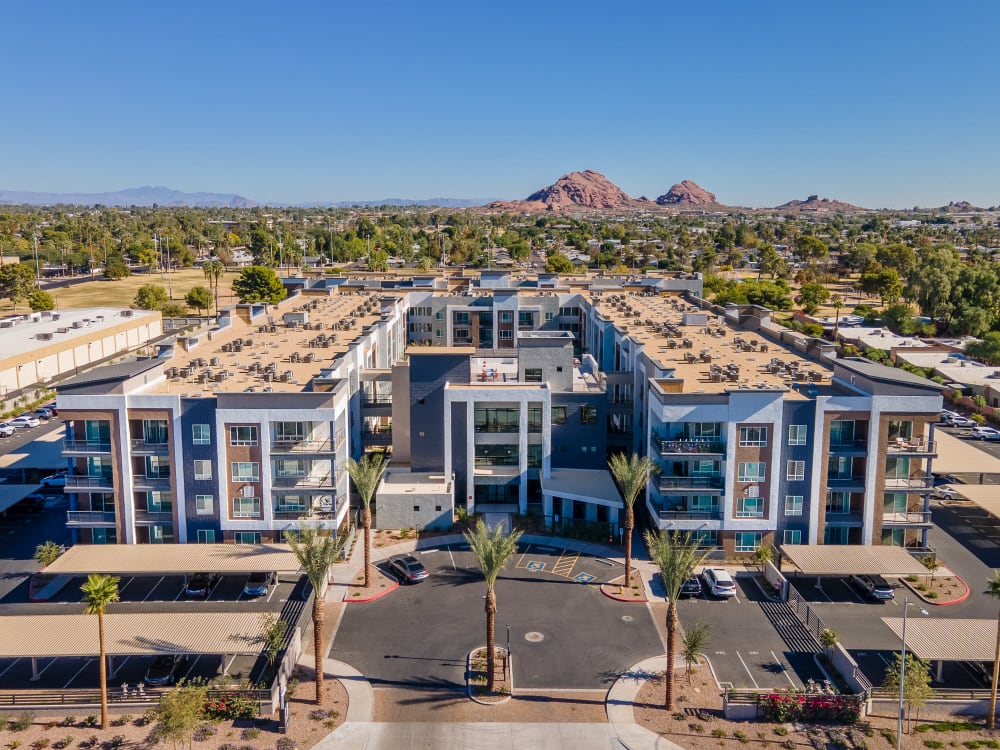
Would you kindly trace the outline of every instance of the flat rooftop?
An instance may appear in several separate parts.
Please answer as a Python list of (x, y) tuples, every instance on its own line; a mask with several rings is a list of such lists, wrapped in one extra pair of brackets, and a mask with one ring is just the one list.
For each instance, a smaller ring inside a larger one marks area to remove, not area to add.
[[(703, 311), (676, 296), (654, 296), (626, 293), (602, 296), (592, 301), (596, 308), (621, 331), (644, 345), (644, 352), (663, 368), (675, 370), (675, 377), (684, 381), (683, 392), (722, 393), (743, 387), (789, 391), (788, 398), (806, 398), (792, 385), (811, 383), (817, 386), (830, 385), (831, 371), (780, 343), (754, 332), (733, 327), (724, 319), (709, 311)], [(685, 315), (695, 316), (706, 323), (685, 325)]]
[(413, 472), (405, 468), (395, 468), (391, 466), (386, 473), (384, 480), (379, 490), (379, 494), (398, 495), (411, 493), (420, 494), (435, 494), (450, 495), (452, 491), (452, 481), (440, 472)]
[(79, 308), (36, 313), (27, 312), (22, 314), (13, 313), (0, 318), (0, 362), (7, 358), (20, 357), (27, 352), (45, 347), (61, 345), (67, 349), (75, 339), (93, 338), (96, 333), (124, 324), (139, 325), (161, 318), (158, 311), (135, 310), (107, 307)]
[(240, 545), (236, 544), (177, 544), (129, 545), (74, 545), (46, 568), (46, 573), (53, 575), (85, 575), (91, 573), (126, 576), (135, 576), (153, 574), (183, 574), (201, 571), (228, 574), (276, 571), (297, 571), (300, 567), (297, 557), (287, 544)]
[[(376, 323), (381, 317), (381, 294), (360, 291), (327, 296), (298, 295), (273, 305), (250, 321), (241, 316), (247, 309), (234, 308), (230, 326), (211, 329), (211, 340), (206, 333), (200, 333), (199, 344), (190, 351), (184, 351), (179, 344), (166, 364), (167, 379), (153, 386), (150, 392), (176, 394), (192, 397), (216, 393), (233, 393), (249, 391), (300, 392), (324, 369), (331, 368), (334, 359), (345, 352), (366, 326)], [(285, 322), (285, 315), (298, 313), (308, 318), (305, 322)]]

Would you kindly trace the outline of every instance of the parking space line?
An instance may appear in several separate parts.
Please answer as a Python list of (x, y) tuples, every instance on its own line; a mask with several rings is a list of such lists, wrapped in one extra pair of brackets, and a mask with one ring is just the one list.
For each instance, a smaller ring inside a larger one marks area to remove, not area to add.
[(37, 677), (39, 677), (51, 666), (55, 663), (56, 659), (52, 658), (44, 667), (37, 672)]
[(781, 660), (775, 653), (772, 649), (771, 654), (774, 659), (774, 663), (782, 665), (782, 673), (786, 678), (789, 682), (792, 688), (796, 688), (798, 687), (792, 679), (789, 674), (790, 666), (785, 664)]
[(278, 589), (278, 585), (276, 582), (271, 588), (271, 590), (267, 597), (266, 601), (269, 603), (274, 594)]
[(149, 598), (164, 579), (164, 577), (160, 577), (156, 584), (152, 588), (143, 600), (145, 603)]
[(201, 655), (196, 655), (192, 661), (191, 665), (185, 673), (184, 676), (184, 680), (187, 680), (188, 677), (193, 670), (198, 661), (201, 657)]
[(457, 571), (457, 567), (454, 558), (452, 550), (450, 546), (449, 546), (448, 550), (449, 558), (450, 558), (453, 569)]
[(739, 651), (735, 651), (740, 661), (754, 685), (755, 688), (759, 689), (759, 686), (757, 682), (754, 678), (750, 670)]
[(67, 682), (62, 689), (67, 689), (72, 682), (84, 671), (93, 659), (88, 658), (81, 667)]
[(223, 673), (228, 674), (229, 669), (233, 663), (240, 654), (234, 654), (230, 660), (229, 663), (224, 666)]
[(121, 594), (135, 579), (135, 577), (129, 577), (124, 585), (121, 585), (118, 590), (119, 594)]
[(20, 661), (20, 658), (15, 658), (13, 662), (5, 669), (1, 672), (0, 673), (0, 677), (1, 677), (5, 674), (12, 668)]

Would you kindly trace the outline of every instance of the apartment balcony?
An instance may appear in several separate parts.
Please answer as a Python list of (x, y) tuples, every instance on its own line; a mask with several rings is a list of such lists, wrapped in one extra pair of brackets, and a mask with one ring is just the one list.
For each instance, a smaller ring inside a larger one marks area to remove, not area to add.
[(335, 489), (337, 480), (335, 476), (329, 474), (321, 476), (284, 476), (274, 477), (272, 481), (272, 487), (276, 489), (327, 488), (331, 490)]
[(862, 439), (855, 439), (849, 441), (831, 442), (829, 446), (829, 454), (838, 456), (855, 455), (866, 455), (868, 451), (868, 445), (866, 440)]
[(920, 511), (908, 511), (906, 512), (885, 512), (882, 519), (883, 528), (888, 527), (929, 527), (932, 525), (930, 512)]
[(167, 525), (173, 523), (173, 515), (172, 511), (151, 511), (144, 509), (136, 509), (134, 512), (135, 523), (138, 525)]
[(859, 527), (863, 526), (863, 517), (861, 512), (834, 513), (827, 511), (825, 517), (825, 522), (826, 526), (853, 527)]
[(62, 454), (66, 456), (75, 455), (111, 454), (111, 442), (94, 441), (71, 439), (66, 438), (63, 442), (63, 447)]
[(391, 416), (392, 394), (374, 394), (362, 391), (361, 396), (361, 407), (364, 414), (368, 416)]
[(474, 433), (512, 433), (516, 434), (520, 431), (520, 427), (518, 423), (506, 423), (502, 424), (479, 424), (474, 426)]
[(865, 476), (862, 474), (848, 477), (840, 476), (827, 476), (827, 488), (845, 491), (863, 491), (865, 488)]
[(291, 521), (317, 521), (330, 520), (334, 519), (335, 515), (332, 510), (302, 509), (297, 510), (289, 509), (276, 509), (272, 512), (274, 520)]
[(721, 494), (724, 489), (724, 478), (718, 474), (710, 476), (693, 476), (689, 477), (669, 476), (661, 476), (659, 480), (659, 491), (664, 492), (687, 490), (696, 490), (702, 493), (713, 494)]
[(335, 449), (329, 439), (282, 439), (271, 441), (270, 452), (273, 454), (290, 453), (291, 454), (306, 453), (332, 453)]
[(690, 531), (720, 529), (722, 521), (722, 514), (720, 510), (708, 511), (660, 510), (658, 514), (659, 528), (680, 531)]
[(363, 445), (376, 446), (388, 446), (392, 444), (392, 433), (391, 429), (376, 431), (363, 431), (361, 437)]
[(689, 454), (709, 456), (725, 456), (725, 443), (720, 441), (708, 439), (672, 439), (656, 438), (661, 456), (685, 455)]
[(937, 456), (937, 446), (936, 441), (929, 441), (922, 438), (907, 439), (897, 438), (898, 439), (889, 440), (886, 449), (887, 453), (896, 456), (908, 456), (929, 458), (933, 458)]
[(896, 490), (906, 492), (929, 492), (933, 486), (933, 477), (919, 475), (911, 477), (886, 477), (884, 486), (886, 490)]
[(131, 452), (135, 455), (169, 455), (169, 443), (165, 442), (153, 442), (142, 439), (131, 439)]
[(116, 513), (113, 511), (91, 511), (69, 510), (67, 513), (67, 519), (66, 524), (69, 527), (86, 528), (114, 528), (116, 525)]
[(78, 492), (106, 492), (113, 491), (114, 487), (113, 479), (110, 475), (106, 476), (100, 475), (94, 476), (75, 474), (68, 474), (65, 491), (69, 493)]
[(132, 485), (134, 489), (145, 491), (164, 491), (171, 489), (171, 477), (167, 476), (163, 477), (157, 476), (133, 475)]

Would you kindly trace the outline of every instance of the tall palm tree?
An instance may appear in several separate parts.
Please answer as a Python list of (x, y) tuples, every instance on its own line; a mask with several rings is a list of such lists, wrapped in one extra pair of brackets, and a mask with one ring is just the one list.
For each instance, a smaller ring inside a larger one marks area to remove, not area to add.
[(840, 295), (835, 293), (836, 294), (831, 295), (831, 300), (830, 304), (835, 308), (836, 315), (835, 322), (835, 327), (833, 335), (835, 343), (839, 334), (839, 318), (841, 309), (844, 307), (844, 303)]
[(623, 497), (625, 508), (625, 588), (630, 587), (631, 583), (632, 535), (634, 527), (634, 504), (640, 492), (645, 489), (650, 473), (656, 469), (656, 465), (647, 457), (633, 453), (627, 459), (624, 453), (615, 453), (608, 461), (609, 468), (618, 485)]
[(202, 269), (206, 278), (214, 289), (215, 305), (215, 311), (218, 315), (218, 292), (219, 280), (225, 269), (225, 265), (219, 260), (210, 260), (203, 264)]
[(692, 575), (693, 569), (703, 561), (706, 553), (700, 552), (698, 548), (698, 540), (689, 533), (682, 534), (675, 532), (669, 535), (662, 530), (658, 533), (646, 532), (645, 539), (651, 556), (659, 571), (668, 604), (666, 619), (667, 641), (667, 663), (665, 673), (665, 709), (672, 710), (674, 706), (674, 665), (676, 649), (675, 639), (679, 624), (677, 612), (677, 604), (683, 582)]
[(315, 526), (304, 526), (298, 531), (286, 532), (286, 540), (311, 584), (314, 594), (312, 619), (314, 632), (315, 703), (321, 706), (323, 699), (323, 661), (324, 657), (323, 638), (324, 604), (321, 594), (329, 568), (341, 553), (346, 542), (346, 535), (338, 535), (319, 525)]
[(97, 615), (98, 619), (99, 651), (99, 673), (101, 704), (101, 723), (102, 729), (106, 730), (110, 727), (108, 711), (106, 652), (104, 634), (104, 615), (109, 604), (119, 601), (118, 577), (94, 574), (90, 574), (86, 583), (81, 586), (84, 596), (87, 614)]
[(487, 691), (493, 691), (495, 684), (494, 676), (495, 668), (495, 615), (497, 611), (495, 584), (498, 576), (505, 566), (509, 558), (516, 550), (518, 541), (523, 532), (515, 529), (508, 533), (504, 530), (504, 523), (499, 523), (492, 529), (479, 518), (474, 529), (464, 534), (477, 560), (486, 582), (487, 590), (485, 601), (487, 639)]
[[(993, 668), (989, 709), (987, 720), (987, 727), (991, 730), (995, 728), (995, 721), (998, 687), (998, 677), (1000, 677), (1000, 613), (998, 613), (998, 630), (997, 634), (995, 658)], [(993, 577), (987, 580), (987, 588), (985, 592), (986, 595), (996, 599), (1000, 599), (1000, 571), (995, 571)]]
[(358, 463), (352, 459), (348, 461), (346, 468), (362, 500), (364, 539), (364, 586), (368, 588), (370, 581), (371, 551), (371, 503), (388, 463), (383, 453), (367, 453)]

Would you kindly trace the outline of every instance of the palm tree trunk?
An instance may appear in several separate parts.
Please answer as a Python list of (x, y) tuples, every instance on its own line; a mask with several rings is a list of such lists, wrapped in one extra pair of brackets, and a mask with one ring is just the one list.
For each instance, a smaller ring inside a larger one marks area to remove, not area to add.
[(363, 505), (364, 554), (364, 585), (366, 589), (370, 584), (371, 545), (371, 526), (372, 518), (369, 504), (366, 501)]
[(486, 642), (487, 656), (487, 691), (492, 692), (495, 686), (495, 649), (494, 645), (495, 641), (495, 625), (496, 599), (494, 591), (492, 587), (487, 590), (485, 610), (486, 612), (487, 634)]
[(676, 629), (678, 624), (675, 603), (671, 601), (668, 605), (666, 624), (667, 630), (667, 663), (664, 676), (665, 688), (665, 707), (668, 711), (674, 708), (674, 670)]
[(314, 641), (315, 699), (316, 705), (322, 705), (324, 693), (323, 642), (324, 604), (319, 590), (315, 590), (314, 594), (313, 613)]
[(632, 507), (626, 504), (625, 533), (625, 565), (626, 569), (625, 576), (625, 588), (629, 588), (631, 584), (632, 535), (634, 524), (634, 516)]
[(107, 682), (107, 672), (103, 617), (103, 613), (98, 612), (99, 644), (99, 677), (101, 701), (101, 726), (104, 731), (110, 728), (108, 709)]
[(995, 728), (995, 721), (997, 700), (998, 684), (998, 677), (1000, 677), (1000, 613), (998, 613), (998, 626), (995, 657), (993, 668), (988, 716), (987, 717), (987, 728), (991, 730)]

